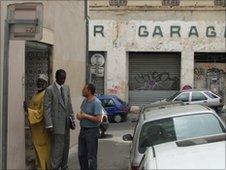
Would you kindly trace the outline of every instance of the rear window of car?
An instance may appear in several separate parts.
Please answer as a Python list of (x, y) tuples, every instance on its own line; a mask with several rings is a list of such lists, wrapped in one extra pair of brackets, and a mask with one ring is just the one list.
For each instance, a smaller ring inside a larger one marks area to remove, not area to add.
[(111, 99), (101, 99), (102, 106), (105, 107), (114, 107), (115, 105), (114, 101)]
[(208, 91), (205, 91), (207, 92), (203, 92), (211, 98), (214, 99), (214, 98), (218, 98), (218, 96)]
[(139, 141), (139, 149), (138, 149), (140, 153), (144, 153), (147, 147), (149, 147), (152, 145), (156, 145), (164, 143), (178, 140), (182, 140), (199, 137), (205, 136), (225, 133), (225, 130), (223, 126), (219, 120), (212, 114), (207, 113), (205, 114), (198, 114), (194, 115), (182, 116), (170, 118), (160, 119), (162, 120), (151, 121), (144, 124), (141, 131)]

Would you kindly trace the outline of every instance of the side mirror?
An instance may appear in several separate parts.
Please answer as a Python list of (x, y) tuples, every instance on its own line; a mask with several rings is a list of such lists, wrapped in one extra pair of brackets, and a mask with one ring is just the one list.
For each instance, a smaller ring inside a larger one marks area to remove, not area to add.
[(123, 140), (126, 141), (132, 141), (133, 139), (132, 135), (131, 134), (127, 134), (123, 136)]

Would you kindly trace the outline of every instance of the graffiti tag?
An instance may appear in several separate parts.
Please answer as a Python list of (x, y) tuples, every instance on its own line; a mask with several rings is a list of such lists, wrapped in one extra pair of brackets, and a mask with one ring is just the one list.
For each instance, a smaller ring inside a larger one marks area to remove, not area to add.
[(162, 73), (154, 72), (147, 72), (145, 73), (138, 73), (134, 78), (136, 82), (137, 86), (136, 85), (135, 89), (150, 90), (175, 90), (179, 89), (179, 78), (175, 76), (173, 77), (170, 76), (170, 73), (166, 72), (160, 72)]

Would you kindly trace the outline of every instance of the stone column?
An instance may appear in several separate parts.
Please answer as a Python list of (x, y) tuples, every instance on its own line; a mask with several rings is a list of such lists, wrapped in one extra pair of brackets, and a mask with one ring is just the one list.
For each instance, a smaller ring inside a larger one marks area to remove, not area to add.
[(113, 48), (107, 51), (105, 77), (105, 94), (113, 95), (117, 95), (120, 98), (125, 101), (128, 101), (128, 69), (127, 54), (124, 48)]
[(25, 98), (25, 88), (24, 84), (25, 68), (25, 41), (11, 41), (9, 51), (9, 79), (8, 110), (8, 131), (7, 164), (7, 169), (25, 169), (25, 138), (24, 119), (23, 102)]
[(181, 80), (180, 89), (181, 89), (186, 85), (190, 85), (193, 89), (194, 85), (194, 51), (190, 48), (184, 48), (181, 54)]

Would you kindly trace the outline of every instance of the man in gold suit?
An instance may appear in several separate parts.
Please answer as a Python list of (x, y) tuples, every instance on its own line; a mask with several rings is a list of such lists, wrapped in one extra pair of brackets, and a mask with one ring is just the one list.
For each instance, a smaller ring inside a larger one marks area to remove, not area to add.
[(31, 100), (29, 105), (28, 107), (26, 102), (24, 102), (24, 107), (25, 111), (27, 114), (27, 116), (31, 130), (32, 136), (32, 141), (35, 149), (39, 167), (41, 170), (51, 169), (51, 155), (50, 157), (51, 149), (51, 138), (50, 134), (46, 131), (44, 123), (43, 106), (43, 105), (45, 90), (48, 84), (48, 78), (45, 74), (41, 74), (38, 76), (37, 83), (37, 91)]

